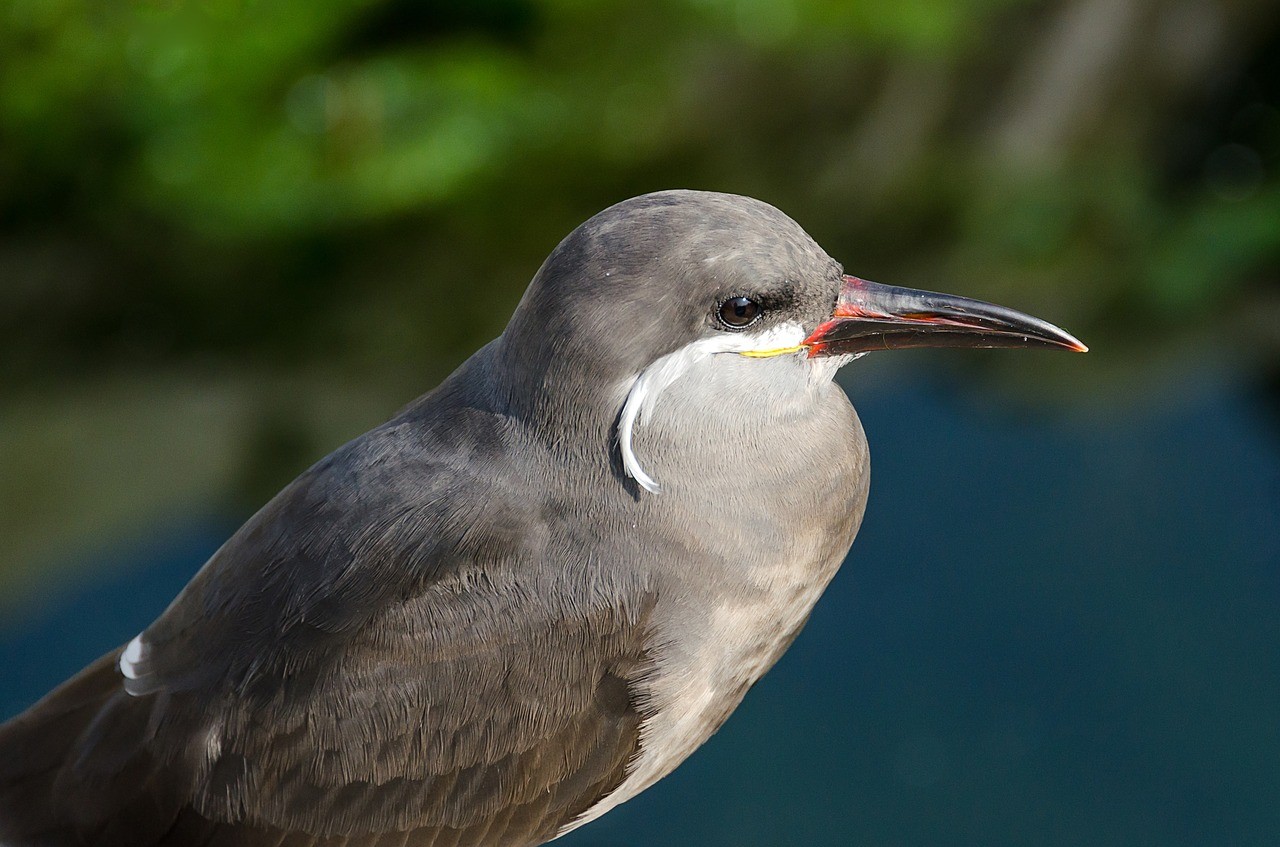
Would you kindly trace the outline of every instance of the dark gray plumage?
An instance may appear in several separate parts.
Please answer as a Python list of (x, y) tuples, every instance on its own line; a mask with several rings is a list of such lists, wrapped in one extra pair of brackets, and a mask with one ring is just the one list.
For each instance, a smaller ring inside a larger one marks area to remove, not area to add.
[[(1070, 336), (1008, 311), (952, 297), (926, 315), (909, 289), (891, 315), (875, 311), (880, 295), (843, 272), (795, 223), (770, 206), (743, 197), (666, 191), (626, 201), (591, 219), (562, 242), (540, 269), (505, 333), (395, 418), (324, 458), (276, 496), (220, 549), (159, 619), (129, 645), (102, 658), (0, 729), (0, 843), (7, 845), (382, 845), (529, 847), (602, 813), (669, 772), (717, 728), (793, 639), (853, 540), (866, 502), (867, 447), (856, 414), (830, 377), (851, 354), (876, 346), (880, 322), (912, 336), (945, 327), (930, 343), (1079, 346)], [(735, 306), (754, 320), (740, 328), (720, 318)]]

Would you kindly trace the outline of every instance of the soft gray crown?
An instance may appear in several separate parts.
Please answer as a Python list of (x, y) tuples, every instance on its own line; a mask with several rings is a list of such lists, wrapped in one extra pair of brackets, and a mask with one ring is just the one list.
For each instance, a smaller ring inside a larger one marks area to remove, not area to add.
[(503, 335), (504, 360), (527, 379), (547, 384), (581, 380), (599, 386), (636, 374), (657, 359), (701, 337), (728, 331), (714, 320), (718, 304), (733, 296), (751, 296), (765, 305), (765, 315), (753, 332), (789, 321), (813, 327), (830, 313), (840, 284), (842, 269), (793, 220), (768, 204), (743, 196), (683, 190), (652, 193), (616, 204), (581, 224), (556, 247), (537, 273)]

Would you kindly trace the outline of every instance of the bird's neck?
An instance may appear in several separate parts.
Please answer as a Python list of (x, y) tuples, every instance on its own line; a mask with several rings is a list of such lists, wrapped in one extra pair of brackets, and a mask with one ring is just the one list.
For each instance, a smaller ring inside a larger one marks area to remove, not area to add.
[(486, 379), (491, 384), (495, 403), (506, 416), (561, 447), (568, 447), (575, 443), (584, 447), (598, 445), (609, 438), (622, 401), (625, 397), (624, 380), (608, 372), (604, 363), (574, 356), (550, 356), (527, 352), (524, 345), (511, 344), (501, 336), (482, 351), (486, 358)]

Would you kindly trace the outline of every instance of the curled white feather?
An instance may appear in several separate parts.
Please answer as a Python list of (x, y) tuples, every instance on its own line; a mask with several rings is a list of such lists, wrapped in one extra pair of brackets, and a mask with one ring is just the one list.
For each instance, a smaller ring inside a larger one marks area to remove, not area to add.
[(634, 431), (652, 411), (661, 392), (678, 380), (694, 364), (715, 354), (766, 351), (798, 346), (805, 337), (804, 327), (794, 323), (787, 323), (758, 334), (722, 333), (693, 341), (678, 350), (659, 358), (632, 379), (619, 418), (617, 436), (624, 472), (650, 493), (660, 493), (661, 485), (643, 469), (634, 450), (633, 441)]

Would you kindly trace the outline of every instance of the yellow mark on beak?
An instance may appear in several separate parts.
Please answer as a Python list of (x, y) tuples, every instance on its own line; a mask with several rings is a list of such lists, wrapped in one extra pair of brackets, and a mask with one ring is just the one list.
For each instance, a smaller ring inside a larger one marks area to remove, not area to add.
[(766, 358), (798, 352), (805, 349), (804, 345), (797, 345), (795, 346), (765, 350), (751, 351), (741, 351), (739, 355), (752, 358)]

